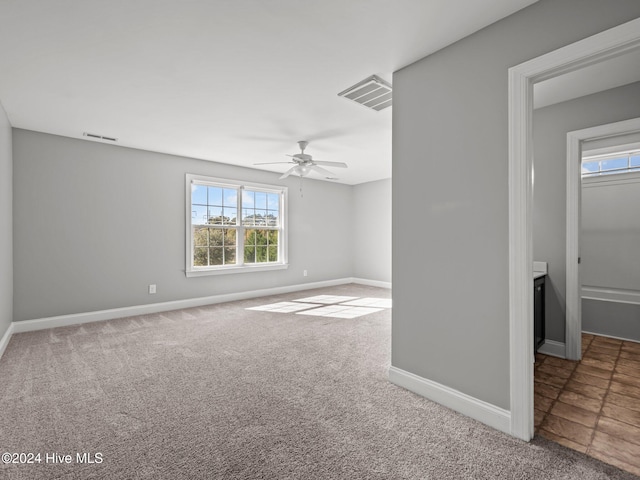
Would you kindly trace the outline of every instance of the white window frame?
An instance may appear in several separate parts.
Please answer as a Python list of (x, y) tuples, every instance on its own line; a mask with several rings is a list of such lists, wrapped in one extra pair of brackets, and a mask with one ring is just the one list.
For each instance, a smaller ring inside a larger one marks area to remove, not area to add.
[(636, 143), (629, 145), (614, 147), (603, 148), (589, 151), (583, 154), (582, 159), (582, 163), (596, 161), (600, 161), (627, 157), (627, 167), (614, 170), (601, 170), (597, 172), (589, 173), (583, 172), (581, 174), (583, 181), (598, 178), (638, 173), (638, 167), (630, 167), (631, 157), (640, 155), (640, 144)]
[[(287, 187), (219, 178), (194, 174), (185, 174), (185, 195), (186, 255), (185, 272), (187, 277), (240, 273), (287, 269), (288, 265), (287, 255), (288, 251), (288, 234), (287, 199), (288, 191)], [(237, 263), (229, 265), (205, 266), (193, 266), (194, 244), (192, 225), (192, 186), (194, 184), (238, 189), (237, 214), (238, 224), (230, 227), (236, 230), (236, 244), (237, 248), (236, 255)], [(242, 194), (243, 190), (259, 191), (269, 193), (276, 193), (280, 195), (278, 262), (244, 264), (244, 233), (246, 228), (259, 228), (242, 225)]]

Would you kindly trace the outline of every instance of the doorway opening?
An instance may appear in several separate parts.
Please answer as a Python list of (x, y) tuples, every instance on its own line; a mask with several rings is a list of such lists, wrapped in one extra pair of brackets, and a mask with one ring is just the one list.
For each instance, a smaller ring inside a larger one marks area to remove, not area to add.
[[(533, 159), (532, 132), (533, 84), (624, 54), (640, 47), (640, 18), (624, 24), (513, 67), (509, 71), (509, 309), (510, 339), (510, 378), (511, 434), (528, 442), (534, 435), (533, 407), (533, 251), (532, 247)], [(569, 355), (581, 350), (580, 335), (566, 338), (566, 349)], [(578, 258), (567, 259), (577, 265)]]

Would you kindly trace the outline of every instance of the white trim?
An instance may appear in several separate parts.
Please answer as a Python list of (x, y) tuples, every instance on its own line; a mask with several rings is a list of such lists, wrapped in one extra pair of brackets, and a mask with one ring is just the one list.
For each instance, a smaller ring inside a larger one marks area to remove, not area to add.
[[(565, 324), (566, 354), (567, 358), (578, 361), (581, 357), (582, 299), (579, 265), (577, 260), (580, 255), (579, 244), (579, 239), (581, 227), (581, 208), (582, 182), (591, 184), (603, 182), (602, 177), (590, 179), (582, 179), (581, 170), (582, 154), (581, 150), (582, 142), (632, 133), (640, 130), (640, 118), (628, 120), (596, 126), (567, 133), (566, 172), (567, 177), (566, 216), (566, 320)], [(610, 177), (618, 177), (611, 180), (607, 178), (607, 182), (624, 180), (625, 176), (629, 180), (628, 174), (618, 174)]]
[(353, 277), (339, 279), (264, 289), (180, 300), (97, 311), (13, 322), (13, 332), (18, 333), (100, 321), (139, 315), (149, 314), (185, 308), (189, 308), (239, 300), (326, 287), (355, 283)]
[(393, 383), (426, 398), (481, 422), (491, 427), (506, 433), (511, 433), (511, 415), (509, 411), (473, 397), (446, 386), (392, 366), (389, 370), (389, 380)]
[(514, 68), (509, 69), (509, 160), (508, 167), (509, 189), (509, 312), (511, 434), (526, 441), (533, 437), (533, 366), (534, 362), (533, 347), (533, 264), (532, 241), (532, 199), (533, 195), (532, 142), (533, 87), (527, 76)]
[(545, 339), (545, 343), (540, 347), (538, 348), (538, 352), (543, 354), (561, 358), (566, 358), (565, 352), (566, 348), (565, 343), (547, 339)]
[(382, 288), (390, 289), (393, 287), (392, 286), (391, 282), (386, 282), (382, 281), (372, 280), (357, 278), (353, 278), (353, 283), (364, 285), (377, 287)]
[(640, 305), (640, 292), (632, 290), (628, 290), (596, 287), (583, 285), (581, 289), (581, 298), (583, 299), (622, 303)]
[(11, 337), (14, 332), (14, 323), (16, 322), (11, 322), (9, 326), (4, 334), (0, 340), (0, 358), (1, 358), (3, 354), (9, 343)]
[(640, 183), (640, 172), (620, 172), (615, 174), (599, 175), (590, 176), (582, 178), (582, 188), (604, 187), (621, 184), (629, 184)]
[(582, 140), (580, 134), (576, 132), (568, 132), (566, 138), (566, 215), (565, 264), (566, 277), (565, 332), (566, 345), (565, 354), (567, 358), (577, 360), (581, 359), (581, 305), (579, 293), (580, 278), (579, 273), (579, 236), (581, 228), (581, 199), (582, 195), (581, 184), (582, 180), (581, 173), (581, 144)]
[(640, 45), (640, 22), (639, 18), (528, 61), (509, 69), (509, 174), (509, 314), (511, 434), (528, 442), (533, 436), (533, 382), (532, 347), (533, 343), (532, 234), (532, 205), (533, 201), (532, 174), (532, 148), (533, 84), (621, 54)]
[(194, 267), (194, 270), (189, 271), (185, 271), (186, 277), (195, 277), (215, 275), (233, 274), (252, 273), (263, 271), (283, 270), (288, 269), (289, 265), (288, 264), (274, 263), (266, 263), (262, 264), (245, 264), (241, 266), (227, 265), (210, 269)]
[(629, 342), (640, 343), (637, 339), (631, 339), (623, 337), (614, 336), (600, 333), (585, 331), (581, 333), (597, 336), (610, 338)]

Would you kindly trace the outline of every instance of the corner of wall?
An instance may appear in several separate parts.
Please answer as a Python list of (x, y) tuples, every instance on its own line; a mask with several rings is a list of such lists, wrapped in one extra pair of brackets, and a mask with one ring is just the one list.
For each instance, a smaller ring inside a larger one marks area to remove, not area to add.
[(12, 137), (12, 126), (2, 104), (0, 102), (0, 355), (10, 335), (10, 328), (13, 317), (13, 160)]

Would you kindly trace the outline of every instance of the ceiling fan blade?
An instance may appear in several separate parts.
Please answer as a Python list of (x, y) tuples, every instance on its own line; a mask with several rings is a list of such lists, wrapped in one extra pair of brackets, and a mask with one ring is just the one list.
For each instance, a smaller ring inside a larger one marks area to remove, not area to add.
[(264, 165), (281, 164), (291, 164), (295, 162), (265, 162), (263, 163), (255, 163), (252, 165)]
[(316, 172), (321, 174), (327, 177), (334, 178), (336, 178), (334, 174), (331, 172), (325, 169), (320, 167), (314, 163), (310, 165), (310, 168)]
[(346, 168), (348, 167), (346, 163), (341, 162), (323, 161), (315, 161), (314, 159), (314, 163), (319, 165), (323, 165), (335, 167), (340, 168)]
[(286, 178), (294, 172), (298, 167), (297, 165), (296, 165), (285, 172), (279, 179), (284, 179)]

